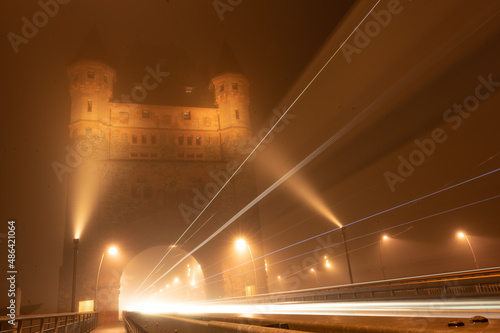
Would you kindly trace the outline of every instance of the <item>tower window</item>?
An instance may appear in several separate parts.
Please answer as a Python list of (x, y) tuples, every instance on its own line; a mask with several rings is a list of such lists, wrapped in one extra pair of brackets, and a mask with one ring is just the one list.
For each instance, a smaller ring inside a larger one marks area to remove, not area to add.
[(188, 145), (192, 145), (193, 141), (193, 137), (192, 136), (188, 136), (190, 137), (187, 137), (187, 143)]
[(178, 144), (181, 145), (183, 144), (184, 138), (183, 136), (179, 136), (178, 139)]
[(142, 110), (142, 118), (149, 118), (149, 110)]
[(141, 138), (142, 144), (146, 144), (147, 142), (147, 136), (146, 135), (142, 135)]
[(133, 134), (132, 137), (132, 143), (137, 144), (137, 135)]
[(105, 83), (108, 83), (108, 79), (107, 75), (104, 74), (103, 79)]
[(220, 92), (224, 91), (224, 84), (221, 84), (219, 90)]
[(156, 135), (152, 135), (151, 138), (151, 144), (156, 144), (157, 143), (157, 139)]
[(95, 73), (91, 71), (88, 71), (87, 76), (89, 79), (94, 79), (95, 75)]
[(191, 118), (191, 113), (189, 112), (184, 112), (183, 115), (183, 119), (186, 120), (190, 120)]
[(236, 109), (235, 112), (235, 117), (236, 119), (240, 119), (239, 109)]
[(88, 102), (88, 106), (87, 110), (88, 112), (92, 112), (92, 102), (90, 99)]
[(92, 128), (86, 128), (85, 130), (85, 134), (88, 136), (92, 135)]
[(232, 89), (234, 90), (238, 90), (238, 83), (232, 83)]
[(196, 139), (196, 145), (200, 145), (201, 143), (201, 137), (197, 136)]
[(128, 137), (127, 133), (123, 133), (122, 136), (122, 141), (124, 142), (128, 142)]

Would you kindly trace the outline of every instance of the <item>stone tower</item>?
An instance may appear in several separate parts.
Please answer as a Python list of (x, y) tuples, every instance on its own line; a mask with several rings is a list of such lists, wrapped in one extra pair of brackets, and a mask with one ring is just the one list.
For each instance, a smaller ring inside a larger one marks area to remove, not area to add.
[[(188, 85), (182, 79), (178, 85), (173, 78), (167, 77), (152, 90), (147, 91), (152, 98), (156, 95), (177, 102), (173, 105), (154, 103), (150, 100), (132, 101), (118, 98), (116, 73), (95, 36), (90, 36), (76, 60), (68, 68), (69, 88), (71, 96), (69, 133), (73, 159), (78, 162), (68, 176), (67, 217), (64, 245), (63, 264), (60, 270), (59, 297), (59, 312), (70, 312), (71, 304), (74, 239), (79, 237), (76, 296), (76, 303), (84, 301), (94, 302), (102, 322), (117, 321), (121, 276), (124, 268), (131, 259), (143, 250), (156, 246), (173, 244), (205, 207), (209, 199), (229, 177), (244, 157), (238, 151), (238, 147), (251, 136), (249, 109), (249, 82), (241, 72), (230, 50), (226, 46), (207, 90), (207, 83)], [(256, 208), (252, 208), (215, 239), (193, 254), (207, 278), (204, 282), (207, 298), (216, 298), (268, 291), (262, 256), (259, 215)], [(192, 231), (202, 227), (198, 233), (188, 234), (178, 247), (187, 253), (195, 248), (256, 196), (252, 164), (246, 164), (193, 225)], [(253, 272), (251, 264), (235, 269), (241, 262), (241, 258), (231, 257), (233, 250), (233, 236), (243, 233), (251, 245), (257, 271)], [(120, 247), (120, 259), (111, 260), (102, 254), (111, 243)], [(152, 77), (155, 69), (165, 71), (162, 64), (150, 63), (143, 74)], [(212, 102), (202, 104), (196, 94), (212, 96)], [(102, 268), (97, 284), (96, 279), (102, 258)], [(125, 89), (130, 92), (138, 87), (134, 85)], [(210, 223), (205, 223), (211, 215)]]

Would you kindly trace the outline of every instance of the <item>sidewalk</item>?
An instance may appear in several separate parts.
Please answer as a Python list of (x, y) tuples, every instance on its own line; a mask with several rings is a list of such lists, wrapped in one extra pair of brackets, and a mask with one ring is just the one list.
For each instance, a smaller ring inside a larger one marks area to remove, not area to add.
[(92, 332), (99, 333), (125, 333), (126, 331), (123, 322), (119, 322), (114, 324), (109, 324), (97, 326), (97, 328)]

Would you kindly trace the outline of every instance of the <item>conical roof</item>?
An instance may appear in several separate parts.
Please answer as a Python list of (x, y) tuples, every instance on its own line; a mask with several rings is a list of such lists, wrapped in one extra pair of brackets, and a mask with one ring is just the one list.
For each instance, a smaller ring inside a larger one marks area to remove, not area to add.
[(224, 43), (222, 47), (221, 54), (218, 60), (217, 64), (215, 68), (214, 77), (224, 74), (230, 74), (228, 73), (237, 74), (244, 74), (236, 59), (232, 51), (227, 43)]
[(76, 55), (74, 61), (85, 59), (88, 60), (99, 60), (109, 65), (111, 62), (112, 64), (111, 58), (108, 54), (100, 36), (95, 26), (89, 33), (83, 43), (80, 49)]

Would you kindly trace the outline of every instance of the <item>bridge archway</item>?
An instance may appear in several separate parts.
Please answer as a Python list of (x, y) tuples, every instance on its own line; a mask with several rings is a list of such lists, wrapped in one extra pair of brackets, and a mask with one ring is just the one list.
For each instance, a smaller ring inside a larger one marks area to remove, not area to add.
[[(120, 281), (120, 288), (119, 307), (120, 311), (125, 310), (134, 310), (149, 311), (152, 306), (156, 311), (161, 307), (176, 302), (197, 301), (206, 300), (205, 285), (205, 278), (202, 266), (194, 256), (190, 256), (174, 267), (188, 252), (177, 246), (160, 245), (147, 248), (133, 257), (124, 267)], [(164, 260), (161, 259), (170, 251)]]

